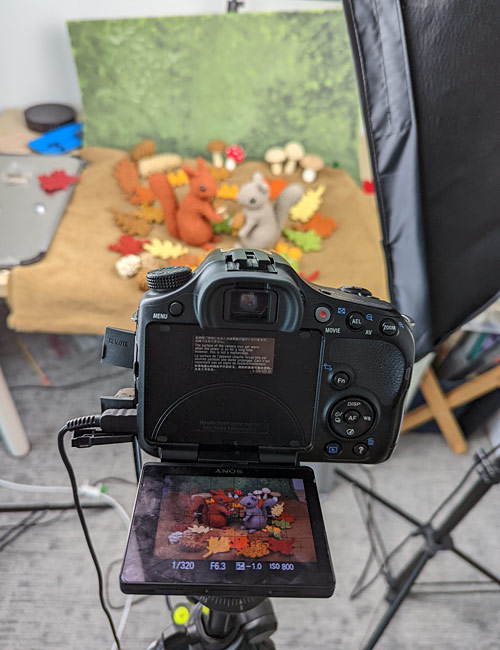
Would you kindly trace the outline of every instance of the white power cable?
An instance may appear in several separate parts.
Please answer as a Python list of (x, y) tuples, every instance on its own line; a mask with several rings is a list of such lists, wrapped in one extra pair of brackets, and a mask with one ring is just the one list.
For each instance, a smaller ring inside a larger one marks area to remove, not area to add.
[[(96, 486), (86, 483), (78, 488), (79, 495), (105, 502), (116, 512), (128, 530), (130, 525), (130, 518), (127, 512), (119, 502)], [(72, 487), (60, 486), (46, 486), (25, 484), (9, 481), (4, 479), (0, 479), (0, 487), (17, 491), (37, 493), (57, 493), (72, 494)], [(128, 595), (122, 613), (117, 631), (117, 635), (120, 640), (124, 631), (131, 608), (134, 596)], [(118, 650), (115, 641), (112, 646), (111, 650)]]

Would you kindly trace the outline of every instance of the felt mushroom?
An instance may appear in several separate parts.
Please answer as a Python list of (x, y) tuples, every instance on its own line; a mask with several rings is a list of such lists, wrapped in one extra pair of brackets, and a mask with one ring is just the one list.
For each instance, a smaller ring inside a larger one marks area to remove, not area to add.
[(284, 169), (284, 174), (289, 175), (294, 173), (296, 169), (297, 163), (301, 161), (305, 155), (305, 151), (303, 147), (299, 142), (291, 141), (285, 145), (284, 151), (287, 159)]
[(263, 488), (262, 488), (261, 492), (264, 494), (270, 494), (271, 492), (271, 490), (269, 488), (265, 487)]
[(325, 164), (321, 157), (313, 154), (309, 154), (304, 156), (300, 162), (300, 165), (303, 169), (302, 176), (302, 180), (307, 183), (312, 183), (316, 178), (318, 172), (324, 168)]
[(211, 140), (207, 148), (207, 149), (212, 155), (212, 163), (215, 168), (223, 168), (224, 166), (223, 154), (225, 149), (227, 145), (224, 140)]
[(243, 148), (239, 145), (234, 144), (226, 147), (225, 151), (226, 159), (225, 166), (227, 170), (232, 171), (236, 168), (237, 165), (245, 160), (246, 154)]
[(266, 150), (264, 157), (265, 161), (270, 164), (271, 170), (272, 173), (277, 176), (281, 174), (283, 169), (283, 163), (285, 162), (286, 158), (284, 149), (276, 147)]

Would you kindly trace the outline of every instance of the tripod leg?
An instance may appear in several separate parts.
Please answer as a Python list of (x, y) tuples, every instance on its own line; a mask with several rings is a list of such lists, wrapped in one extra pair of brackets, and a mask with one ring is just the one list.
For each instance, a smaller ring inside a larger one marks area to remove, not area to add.
[(454, 547), (451, 550), (458, 556), (462, 559), (468, 563), (478, 571), (500, 586), (500, 577), (492, 573), (486, 568), (477, 562), (472, 558), (458, 549)]
[(410, 573), (395, 596), (393, 601), (368, 641), (362, 650), (372, 650), (375, 646), (411, 589), (414, 583), (430, 557), (426, 550), (423, 550)]

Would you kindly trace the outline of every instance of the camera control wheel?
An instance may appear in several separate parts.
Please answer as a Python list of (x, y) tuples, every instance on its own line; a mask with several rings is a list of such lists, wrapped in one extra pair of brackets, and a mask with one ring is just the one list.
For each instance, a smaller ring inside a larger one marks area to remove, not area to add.
[(178, 266), (176, 267), (168, 267), (151, 270), (147, 274), (146, 278), (149, 289), (161, 291), (172, 291), (184, 285), (191, 279), (192, 273), (191, 268), (184, 266)]
[(349, 397), (335, 403), (330, 412), (329, 419), (329, 423), (334, 432), (345, 438), (353, 438), (367, 433), (373, 424), (375, 419), (375, 413), (373, 408), (369, 402), (364, 399), (355, 397)]

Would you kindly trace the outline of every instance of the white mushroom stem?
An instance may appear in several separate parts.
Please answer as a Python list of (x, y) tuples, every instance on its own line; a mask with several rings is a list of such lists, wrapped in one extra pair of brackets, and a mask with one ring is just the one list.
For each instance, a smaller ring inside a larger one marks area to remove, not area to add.
[(225, 162), (225, 166), (228, 171), (232, 171), (236, 169), (237, 164), (235, 159), (231, 157), (227, 157)]
[(277, 175), (277, 176), (282, 174), (283, 167), (283, 163), (271, 163), (270, 167), (272, 174)]
[(315, 180), (317, 176), (317, 172), (314, 170), (309, 168), (305, 168), (302, 173), (302, 180), (307, 183), (311, 183)]
[(212, 158), (213, 166), (216, 168), (221, 168), (224, 166), (224, 162), (222, 154), (222, 152), (216, 151), (215, 150), (212, 154)]
[(293, 174), (295, 172), (297, 165), (297, 161), (295, 160), (289, 159), (286, 163), (284, 169), (284, 174), (287, 175)]

